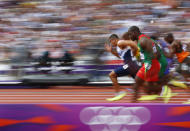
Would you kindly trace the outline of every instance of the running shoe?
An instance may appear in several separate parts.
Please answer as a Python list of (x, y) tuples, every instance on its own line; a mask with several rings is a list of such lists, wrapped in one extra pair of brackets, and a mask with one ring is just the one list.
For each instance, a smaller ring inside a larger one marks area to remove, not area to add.
[(108, 98), (105, 100), (110, 101), (117, 101), (121, 99), (127, 95), (127, 93), (125, 92), (120, 92), (119, 94), (112, 98)]
[(187, 100), (189, 101), (182, 103), (185, 104), (190, 104), (190, 100)]
[(174, 80), (172, 80), (168, 83), (174, 86), (179, 87), (184, 89), (188, 89), (187, 85), (182, 82)]
[(158, 98), (160, 96), (158, 95), (143, 95), (145, 96), (141, 96), (138, 100), (139, 101), (143, 101), (154, 100)]
[(171, 97), (175, 96), (178, 94), (176, 93), (172, 93), (172, 91), (169, 87), (165, 85), (163, 88), (160, 98), (161, 96), (164, 100), (164, 103), (168, 103)]

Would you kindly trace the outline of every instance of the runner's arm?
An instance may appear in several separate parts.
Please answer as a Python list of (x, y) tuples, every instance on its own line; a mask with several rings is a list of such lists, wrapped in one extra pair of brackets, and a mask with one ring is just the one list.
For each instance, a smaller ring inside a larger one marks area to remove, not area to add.
[(134, 56), (136, 56), (138, 52), (138, 48), (136, 43), (130, 40), (120, 40), (118, 43), (119, 48), (124, 49), (129, 46), (130, 48), (131, 46), (132, 51)]
[(164, 52), (164, 55), (168, 58), (172, 59), (173, 58), (175, 54), (173, 49), (171, 48), (170, 47), (169, 52)]
[(117, 53), (116, 49), (115, 49), (111, 46), (107, 44), (105, 44), (105, 50), (111, 53), (115, 56), (119, 58), (120, 58), (119, 54)]
[(117, 53), (116, 49), (113, 49), (112, 47), (111, 52), (112, 54), (119, 58), (120, 58), (119, 54)]
[(151, 68), (152, 64), (152, 60), (154, 57), (152, 46), (152, 40), (148, 39), (143, 37), (143, 39), (142, 37), (139, 41), (141, 47), (144, 51), (149, 52), (149, 55), (145, 56), (146, 57), (144, 61), (145, 69), (145, 73)]
[(153, 54), (152, 43), (154, 42), (152, 40), (144, 37), (142, 37), (139, 41), (139, 43), (142, 49), (145, 51)]

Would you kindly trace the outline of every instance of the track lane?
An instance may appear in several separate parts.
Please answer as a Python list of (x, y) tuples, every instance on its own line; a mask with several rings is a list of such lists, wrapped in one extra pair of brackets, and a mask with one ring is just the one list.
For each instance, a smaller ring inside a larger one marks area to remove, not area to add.
[[(1, 89), (0, 92), (0, 103), (3, 104), (24, 104), (45, 103), (132, 103), (133, 93), (128, 92), (127, 96), (126, 96), (121, 100), (112, 102), (106, 101), (106, 98), (112, 98), (114, 94), (113, 90), (111, 86), (106, 87), (94, 86), (60, 86), (58, 87), (54, 86), (56, 87), (52, 87), (49, 89)], [(169, 102), (169, 103), (174, 104), (178, 104), (186, 102), (190, 96), (190, 90), (185, 90), (177, 88), (172, 88), (173, 93), (178, 93), (177, 95), (172, 97)], [(162, 98), (158, 98), (157, 100), (151, 101), (140, 101), (137, 103), (164, 103)], [(127, 92), (126, 88), (130, 89), (133, 87), (131, 86), (121, 86), (122, 90), (126, 90)], [(147, 95), (142, 91), (140, 91), (139, 95)]]

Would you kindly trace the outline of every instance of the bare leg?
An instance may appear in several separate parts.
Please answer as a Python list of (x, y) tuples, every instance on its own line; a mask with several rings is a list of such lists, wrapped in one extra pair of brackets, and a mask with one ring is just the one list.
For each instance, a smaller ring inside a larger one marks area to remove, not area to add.
[(163, 86), (166, 85), (168, 85), (166, 84), (170, 81), (171, 77), (170, 75), (166, 75), (164, 76), (159, 80), (161, 81), (155, 82), (146, 82), (146, 85), (144, 85), (145, 89), (144, 87), (145, 92), (149, 95), (159, 95), (161, 92)]
[(137, 76), (136, 75), (135, 82), (135, 83), (133, 87), (134, 89), (134, 95), (133, 102), (137, 102), (138, 95), (139, 91), (139, 88), (143, 85), (145, 81), (140, 78)]
[(117, 75), (113, 70), (109, 75), (111, 80), (113, 84), (113, 87), (115, 91), (115, 97), (106, 99), (106, 100), (111, 101), (116, 101), (122, 99), (125, 95), (126, 97), (126, 92), (121, 92), (120, 90), (120, 86), (117, 79), (118, 76)]
[(118, 93), (120, 90), (120, 86), (117, 79), (117, 75), (113, 70), (109, 75), (110, 78), (113, 84), (113, 87), (116, 93)]
[(149, 95), (158, 95), (161, 91), (162, 87), (163, 86), (156, 82), (147, 82), (147, 83), (144, 88), (145, 92)]

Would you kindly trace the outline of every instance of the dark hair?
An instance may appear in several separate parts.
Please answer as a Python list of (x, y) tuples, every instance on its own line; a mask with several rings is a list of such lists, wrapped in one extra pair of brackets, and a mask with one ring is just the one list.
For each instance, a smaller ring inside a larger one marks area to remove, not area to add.
[(119, 39), (118, 35), (114, 34), (112, 34), (109, 38), (109, 40), (114, 39)]
[(173, 40), (174, 42), (174, 37), (172, 33), (168, 33), (164, 38), (164, 40), (170, 44), (172, 44)]
[(181, 42), (182, 41), (176, 40), (173, 41), (175, 42), (171, 43), (175, 45), (174, 49), (175, 47), (176, 53), (181, 53), (183, 50), (183, 46)]
[(130, 37), (128, 32), (125, 32), (122, 37), (122, 39), (126, 40), (130, 40)]
[(172, 33), (168, 33), (165, 37), (165, 38), (169, 38), (170, 37), (174, 38), (173, 34)]
[(153, 35), (149, 37), (154, 40), (158, 40), (158, 37), (156, 35)]
[(131, 26), (128, 31), (129, 32), (134, 32), (141, 33), (139, 27), (135, 26)]

